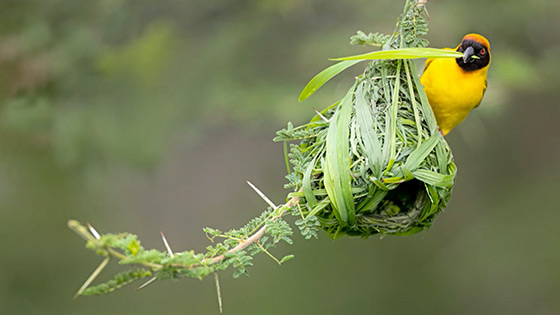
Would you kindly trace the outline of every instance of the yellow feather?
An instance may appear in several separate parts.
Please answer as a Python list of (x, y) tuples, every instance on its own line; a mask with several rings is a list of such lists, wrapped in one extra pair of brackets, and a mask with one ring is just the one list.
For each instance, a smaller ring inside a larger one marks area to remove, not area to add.
[[(486, 89), (486, 82), (488, 67), (472, 71), (465, 71), (458, 65), (455, 59), (449, 58), (435, 58), (433, 59), (428, 59), (421, 79), (424, 89), (437, 121), (441, 132), (445, 135), (466, 118), (472, 109), (476, 108), (480, 103)], [(451, 50), (457, 50), (455, 49), (445, 48)]]

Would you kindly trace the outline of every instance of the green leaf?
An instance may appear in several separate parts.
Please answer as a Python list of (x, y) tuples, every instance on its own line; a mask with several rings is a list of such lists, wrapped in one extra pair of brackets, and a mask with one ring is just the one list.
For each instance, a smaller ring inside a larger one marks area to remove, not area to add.
[(428, 205), (424, 207), (422, 215), (420, 218), (420, 221), (424, 221), (424, 220), (439, 211), (439, 204), (440, 200), (439, 195), (435, 187), (427, 184), (425, 184), (426, 191), (429, 198), (431, 202), (431, 205), (428, 204)]
[(368, 159), (368, 166), (376, 177), (380, 176), (382, 166), (381, 145), (376, 134), (376, 130), (372, 116), (372, 112), (370, 107), (366, 102), (365, 95), (363, 91), (363, 84), (360, 84), (356, 90), (355, 108), (356, 110), (356, 120), (359, 127), (360, 135), (365, 149), (365, 153)]
[(318, 202), (316, 198), (313, 193), (313, 191), (311, 185), (311, 174), (315, 165), (317, 156), (308, 164), (308, 166), (304, 174), (302, 181), (302, 189), (306, 200), (310, 207), (314, 207), (317, 203)]
[(341, 72), (359, 62), (364, 60), (383, 59), (402, 59), (425, 58), (439, 58), (443, 57), (452, 58), (458, 58), (463, 56), (463, 53), (450, 50), (433, 48), (403, 48), (401, 49), (377, 51), (369, 53), (347, 57), (335, 58), (329, 60), (342, 61), (323, 70), (309, 81), (300, 94), (299, 99), (300, 102), (306, 99), (313, 94), (323, 85), (329, 80)]
[(147, 262), (152, 263), (159, 263), (164, 257), (165, 259), (165, 254), (157, 250), (153, 249), (152, 250), (140, 251), (137, 255), (133, 256), (128, 256), (120, 260), (119, 264), (139, 264)]
[(163, 261), (162, 262), (162, 263), (167, 264), (176, 264), (184, 266), (191, 266), (195, 264), (200, 263), (202, 259), (200, 256), (195, 255), (195, 254), (192, 250), (190, 251), (186, 251), (178, 253), (176, 253), (171, 259), (171, 257)]
[[(413, 109), (415, 120), (416, 129), (418, 137), (418, 146), (420, 146), (422, 142), (422, 124), (420, 118), (420, 113), (418, 107), (414, 90), (414, 86), (411, 79), (410, 70), (411, 65), (408, 61), (404, 63), (409, 92), (411, 103)], [(416, 66), (413, 63), (412, 66)]]
[(454, 174), (448, 175), (443, 175), (432, 171), (421, 169), (412, 172), (415, 178), (422, 181), (426, 183), (437, 187), (448, 188), (452, 187), (454, 182)]
[(328, 197), (320, 201), (308, 214), (307, 217), (312, 217), (316, 215), (320, 211), (327, 207), (330, 203), (330, 201)]
[(283, 257), (280, 261), (280, 263), (283, 263), (294, 258), (294, 255), (287, 255)]
[[(389, 162), (387, 166), (386, 172), (390, 171), (395, 161), (396, 155), (396, 139), (397, 137), (396, 122), (398, 118), (398, 106), (399, 98), (400, 80), (398, 79), (395, 82), (392, 102), (390, 110), (390, 126), (389, 133), (391, 141), (390, 150)], [(397, 62), (396, 77), (400, 78), (400, 74), (401, 68), (402, 63), (399, 61)]]
[(416, 170), (425, 159), (439, 142), (441, 134), (435, 132), (429, 139), (424, 142), (408, 156), (405, 164), (405, 168), (411, 171)]
[(126, 271), (116, 274), (114, 278), (104, 283), (94, 286), (88, 288), (80, 295), (101, 295), (109, 293), (114, 291), (136, 280), (144, 278), (152, 275), (151, 271), (141, 268), (139, 269)]
[(357, 60), (355, 61), (345, 61), (337, 63), (325, 69), (318, 74), (309, 81), (302, 91), (299, 96), (299, 102), (303, 101), (313, 94), (323, 85), (329, 80), (341, 72), (350, 67), (363, 60)]
[(424, 114), (424, 118), (432, 134), (437, 133), (437, 123), (434, 115), (422, 85), (420, 82), (418, 73), (415, 65), (412, 61), (408, 61), (410, 68), (412, 80), (414, 81), (417, 90), (420, 97), (421, 103), (421, 109)]
[(346, 57), (332, 58), (328, 60), (339, 61), (353, 61), (364, 60), (387, 59), (404, 59), (427, 58), (456, 58), (463, 57), (463, 53), (445, 49), (431, 48), (400, 48), (402, 49), (384, 50)]
[(354, 86), (343, 99), (337, 111), (331, 120), (328, 130), (326, 142), (326, 155), (324, 171), (324, 182), (327, 193), (336, 211), (339, 221), (348, 223), (353, 226), (355, 219), (355, 210), (352, 189), (350, 167), (349, 144), (349, 126), (352, 110), (352, 101)]
[(358, 207), (358, 212), (364, 212), (371, 211), (376, 208), (383, 199), (384, 199), (388, 192), (388, 190), (377, 189), (371, 198), (365, 199), (362, 201)]
[(391, 35), (386, 35), (378, 33), (379, 32), (374, 33), (370, 33), (366, 35), (365, 33), (361, 31), (357, 31), (357, 34), (352, 36), (350, 41), (350, 45), (364, 45), (366, 44), (374, 46), (381, 46), (383, 45), (390, 39)]
[(235, 253), (226, 253), (226, 258), (231, 261), (232, 264), (235, 269), (235, 270), (232, 277), (237, 278), (242, 275), (248, 275), (248, 272), (246, 268), (253, 265), (252, 262), (252, 257), (247, 255), (245, 251), (239, 251)]
[(317, 233), (320, 226), (320, 224), (317, 217), (308, 215), (307, 217), (300, 219), (296, 220), (295, 223), (296, 225), (299, 229), (302, 236), (307, 240), (311, 239), (312, 237), (317, 238), (318, 238), (318, 233)]

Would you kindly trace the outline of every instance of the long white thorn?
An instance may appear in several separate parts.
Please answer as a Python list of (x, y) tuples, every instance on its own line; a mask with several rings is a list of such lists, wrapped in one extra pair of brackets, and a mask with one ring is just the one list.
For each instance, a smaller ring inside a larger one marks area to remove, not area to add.
[(91, 224), (87, 223), (87, 226), (91, 233), (96, 239), (100, 239), (100, 235), (96, 230)]
[(318, 116), (323, 120), (328, 123), (329, 121), (329, 119), (328, 119), (321, 114), (317, 109), (313, 108), (313, 109)]
[(219, 280), (218, 273), (216, 272), (214, 272), (215, 283), (216, 287), (218, 301), (220, 314), (221, 315), (223, 314), (223, 309), (222, 298), (221, 293)]
[(163, 232), (160, 232), (163, 242), (171, 258), (175, 257), (174, 256), (174, 254), (172, 250), (169, 245), (169, 244), (164, 235)]
[(146, 282), (136, 289), (136, 291), (140, 290), (146, 287), (157, 280), (157, 277), (154, 277), (152, 278)]
[(107, 265), (111, 257), (107, 256), (94, 271), (83, 284), (76, 293), (73, 298), (75, 299), (79, 297), (89, 286), (101, 272)]
[(278, 208), (277, 207), (271, 200), (255, 186), (251, 183), (252, 182), (247, 181), (248, 185), (263, 199), (266, 203), (274, 209)]

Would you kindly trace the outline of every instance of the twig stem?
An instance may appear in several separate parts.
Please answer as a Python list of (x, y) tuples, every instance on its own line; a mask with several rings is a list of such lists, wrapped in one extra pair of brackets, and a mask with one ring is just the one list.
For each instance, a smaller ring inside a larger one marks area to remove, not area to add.
[[(261, 239), (264, 235), (266, 231), (266, 226), (263, 226), (256, 232), (244, 241), (239, 242), (239, 244), (227, 252), (230, 253), (234, 253), (244, 249), (250, 245), (256, 242)], [(290, 199), (287, 203), (277, 208), (276, 215), (272, 217), (272, 220), (276, 220), (286, 213), (290, 208), (298, 203), (300, 197), (296, 196)], [(207, 264), (209, 263), (214, 264), (226, 258), (223, 254), (210, 259), (206, 259), (202, 261), (203, 264)]]

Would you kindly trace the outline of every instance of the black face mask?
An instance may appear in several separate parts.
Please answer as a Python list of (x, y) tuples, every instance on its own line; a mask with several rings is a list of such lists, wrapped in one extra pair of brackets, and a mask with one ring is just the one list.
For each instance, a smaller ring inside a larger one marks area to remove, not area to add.
[(461, 58), (457, 58), (456, 61), (459, 66), (466, 71), (472, 71), (484, 68), (489, 65), (490, 59), (490, 54), (487, 47), (480, 43), (469, 39), (463, 41), (457, 49), (458, 52), (464, 52), (465, 56)]

